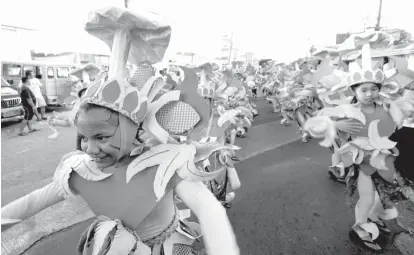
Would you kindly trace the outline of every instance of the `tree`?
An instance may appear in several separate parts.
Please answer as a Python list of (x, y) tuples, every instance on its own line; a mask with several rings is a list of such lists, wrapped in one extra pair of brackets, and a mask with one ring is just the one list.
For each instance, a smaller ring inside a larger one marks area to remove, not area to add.
[(404, 30), (401, 31), (400, 43), (403, 44), (412, 44), (414, 43), (414, 39), (412, 34), (411, 33)]

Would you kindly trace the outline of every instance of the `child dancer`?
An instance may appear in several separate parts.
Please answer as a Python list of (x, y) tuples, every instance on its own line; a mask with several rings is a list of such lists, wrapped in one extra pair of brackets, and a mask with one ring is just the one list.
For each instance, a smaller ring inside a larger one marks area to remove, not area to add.
[[(338, 120), (333, 122), (328, 118), (321, 117), (308, 121), (307, 126), (308, 130), (315, 134), (315, 128), (310, 128), (312, 121), (323, 120), (324, 124), (331, 127), (329, 133), (330, 141), (323, 144), (328, 147), (334, 142), (335, 129), (348, 132), (347, 142), (338, 149), (338, 157), (345, 167), (355, 165), (348, 174), (348, 184), (356, 186), (360, 197), (355, 208), (355, 215), (356, 221), (350, 233), (352, 240), (371, 250), (378, 251), (382, 249), (375, 241), (379, 234), (379, 230), (384, 233), (390, 232), (383, 221), (395, 218), (399, 215), (386, 193), (387, 184), (393, 183), (394, 169), (394, 156), (397, 155), (396, 144), (386, 138), (393, 133), (396, 127), (392, 116), (397, 120), (399, 115), (399, 110), (393, 102), (383, 102), (379, 101), (379, 95), (384, 79), (383, 71), (376, 67), (372, 67), (370, 53), (370, 48), (367, 43), (362, 49), (362, 67), (356, 61), (349, 64), (348, 86), (353, 92), (355, 96), (350, 105), (340, 106), (335, 117), (335, 111), (325, 111), (325, 116), (334, 117)], [(351, 128), (355, 122), (360, 122), (360, 128), (355, 129)]]
[[(203, 156), (211, 154), (214, 149), (209, 149), (210, 144), (196, 146), (192, 143), (178, 143), (172, 139), (166, 130), (172, 126), (180, 130), (169, 130), (170, 132), (187, 131), (197, 125), (197, 113), (191, 106), (179, 100), (180, 91), (172, 91), (154, 100), (161, 88), (153, 77), (141, 88), (133, 87), (123, 77), (125, 67), (129, 50), (147, 49), (139, 55), (134, 54), (133, 61), (138, 64), (147, 61), (160, 61), (167, 47), (170, 36), (170, 27), (162, 25), (152, 13), (136, 15), (127, 10), (116, 8), (110, 8), (92, 13), (87, 29), (92, 34), (106, 25), (117, 28), (112, 49), (111, 63), (107, 82), (94, 84), (88, 88), (80, 104), (75, 120), (78, 133), (81, 137), (81, 151), (72, 152), (64, 156), (56, 170), (53, 181), (48, 185), (12, 202), (1, 209), (2, 225), (7, 222), (19, 222), (70, 196), (80, 195), (98, 217), (82, 236), (78, 248), (80, 254), (178, 254), (192, 254), (192, 242), (202, 234), (195, 224), (181, 221), (174, 202), (174, 193), (197, 215), (204, 233), (204, 238), (209, 254), (240, 254), (225, 210), (201, 181), (212, 179), (220, 173), (205, 173), (196, 165)], [(158, 37), (156, 46), (141, 39), (149, 37), (141, 35), (138, 43), (132, 44), (127, 41), (137, 35), (127, 34), (133, 32), (146, 33), (148, 26), (152, 28), (151, 35)], [(141, 143), (138, 131), (140, 126), (158, 142), (147, 146)], [(122, 22), (130, 18), (135, 22), (126, 22), (127, 29), (120, 29)], [(176, 116), (174, 124), (165, 117), (170, 114)], [(139, 29), (129, 28), (134, 23)], [(110, 22), (118, 22), (118, 26), (111, 25)], [(152, 54), (157, 46), (157, 55)]]

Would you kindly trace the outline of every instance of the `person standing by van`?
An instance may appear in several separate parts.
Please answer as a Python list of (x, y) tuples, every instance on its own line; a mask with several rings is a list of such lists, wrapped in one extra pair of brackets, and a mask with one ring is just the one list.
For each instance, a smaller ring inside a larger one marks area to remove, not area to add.
[(29, 130), (29, 133), (36, 131), (36, 129), (32, 128), (31, 123), (31, 121), (34, 115), (38, 116), (38, 112), (36, 106), (36, 99), (33, 93), (29, 87), (28, 77), (23, 77), (22, 80), (22, 85), (20, 94), (21, 98), (22, 105), (24, 110), (24, 118), (21, 124), (18, 135), (23, 136), (29, 135), (24, 130), (27, 124), (27, 126)]
[(41, 118), (42, 120), (46, 120), (45, 113), (46, 102), (41, 92), (42, 83), (38, 79), (33, 76), (33, 71), (29, 70), (25, 72), (25, 76), (28, 78), (28, 88), (31, 90), (35, 97), (36, 101), (36, 108), (38, 108), (40, 112)]

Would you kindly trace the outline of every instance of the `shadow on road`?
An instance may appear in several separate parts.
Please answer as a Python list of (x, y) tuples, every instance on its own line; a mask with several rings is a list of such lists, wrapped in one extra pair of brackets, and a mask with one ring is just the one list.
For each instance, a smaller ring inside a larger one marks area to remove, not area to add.
[[(65, 112), (70, 111), (70, 109), (63, 107), (48, 107), (46, 110), (46, 115), (49, 116), (55, 111), (58, 112)], [(7, 122), (1, 123), (1, 129), (13, 128), (14, 127), (20, 123), (20, 121), (9, 121), (11, 122)], [(35, 120), (36, 118), (37, 117), (32, 118)]]

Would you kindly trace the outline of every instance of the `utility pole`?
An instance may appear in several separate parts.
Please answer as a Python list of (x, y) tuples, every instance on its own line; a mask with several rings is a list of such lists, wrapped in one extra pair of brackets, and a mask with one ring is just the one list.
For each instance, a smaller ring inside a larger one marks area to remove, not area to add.
[(233, 32), (231, 33), (230, 44), (229, 51), (228, 64), (232, 63), (231, 62), (231, 56), (233, 48)]
[(382, 10), (382, 6), (383, 0), (379, 0), (379, 9), (377, 17), (377, 22), (375, 27), (375, 31), (379, 31), (380, 29), (381, 18)]

